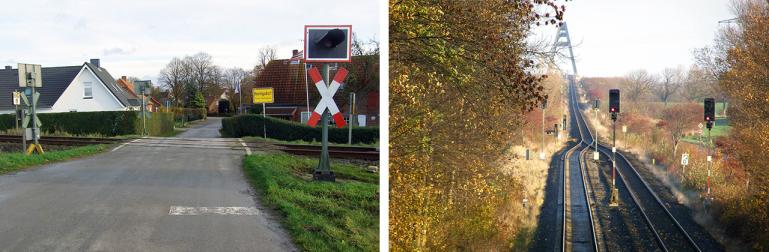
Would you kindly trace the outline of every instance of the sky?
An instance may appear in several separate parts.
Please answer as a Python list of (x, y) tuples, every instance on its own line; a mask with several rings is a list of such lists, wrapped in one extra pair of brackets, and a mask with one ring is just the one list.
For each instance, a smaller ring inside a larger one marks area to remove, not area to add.
[[(718, 28), (727, 24), (719, 24), (718, 21), (733, 18), (729, 0), (575, 0), (566, 3), (565, 19), (573, 43), (577, 62), (577, 70), (580, 76), (623, 76), (632, 70), (645, 69), (653, 73), (660, 73), (665, 67), (690, 66), (693, 62), (692, 50), (713, 44)], [(546, 36), (554, 40), (555, 32), (549, 31)], [(571, 65), (562, 65), (560, 69), (568, 69), (571, 73)]]
[(271, 0), (267, 1), (247, 0), (240, 1), (232, 0), (202, 1), (187, 0), (153, 1), (131, 0), (68, 1), (64, 0), (30, 1), (5, 1), (0, 11), (0, 25), (3, 31), (0, 37), (0, 65), (16, 67), (17, 63), (40, 64), (44, 67), (80, 65), (92, 58), (99, 58), (102, 65), (116, 78), (126, 75), (151, 80), (157, 85), (157, 77), (164, 66), (173, 58), (203, 52), (210, 53), (215, 64), (225, 68), (238, 67), (250, 69), (257, 63), (258, 49), (268, 46), (276, 49), (278, 58), (290, 58), (292, 49), (301, 49), (304, 24), (349, 24), (360, 40), (379, 39), (379, 2), (374, 0), (339, 0), (331, 1)]

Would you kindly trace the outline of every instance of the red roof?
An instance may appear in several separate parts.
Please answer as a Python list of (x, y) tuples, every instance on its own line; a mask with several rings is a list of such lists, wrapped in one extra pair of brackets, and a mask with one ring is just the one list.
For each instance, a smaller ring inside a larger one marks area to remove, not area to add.
[[(309, 88), (310, 106), (314, 107), (320, 97), (310, 78), (305, 74), (303, 60), (298, 64), (290, 64), (289, 59), (271, 60), (255, 79), (255, 87), (274, 87), (275, 106), (306, 106), (307, 89)], [(345, 81), (345, 87), (336, 93), (334, 99), (342, 111), (348, 111), (348, 94), (351, 90), (355, 90), (359, 104), (357, 113), (378, 114), (379, 66), (378, 56), (354, 56), (351, 63), (340, 63), (338, 67), (345, 67), (349, 72)], [(375, 99), (371, 99), (371, 93), (377, 93)], [(335, 71), (330, 71), (330, 75), (334, 77)]]

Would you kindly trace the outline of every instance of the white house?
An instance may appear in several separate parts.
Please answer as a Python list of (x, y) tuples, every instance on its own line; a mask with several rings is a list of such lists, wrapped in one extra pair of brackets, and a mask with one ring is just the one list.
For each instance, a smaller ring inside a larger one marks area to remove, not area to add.
[[(35, 88), (40, 94), (40, 99), (38, 103), (38, 111), (42, 113), (69, 112), (117, 111), (138, 109), (141, 103), (128, 94), (125, 90), (118, 86), (115, 79), (104, 68), (100, 67), (99, 59), (93, 59), (79, 66), (42, 67), (42, 88)], [(18, 70), (7, 66), (0, 70), (0, 114), (14, 113), (15, 109), (12, 99), (12, 92), (24, 90), (18, 86)]]

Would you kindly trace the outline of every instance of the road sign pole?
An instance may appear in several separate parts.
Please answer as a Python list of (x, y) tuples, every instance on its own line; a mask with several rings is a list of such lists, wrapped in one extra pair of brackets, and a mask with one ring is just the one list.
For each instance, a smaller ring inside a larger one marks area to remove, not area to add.
[(352, 143), (352, 130), (354, 123), (354, 117), (355, 97), (355, 93), (351, 92), (350, 95), (350, 100), (349, 119), (349, 125), (348, 140), (348, 144), (351, 145)]
[[(328, 149), (328, 135), (329, 111), (327, 107), (323, 112), (321, 121), (322, 125), (322, 150), (321, 155), (318, 166), (315, 171), (313, 176), (315, 180), (328, 181), (335, 181), (335, 175), (331, 172), (330, 167)], [(323, 64), (322, 70), (321, 72), (322, 78), (326, 83), (330, 83), (329, 66), (328, 64)]]
[[(24, 127), (22, 127), (22, 135), (21, 133), (22, 139), (22, 152), (25, 152), (27, 148), (26, 135), (26, 128)], [(21, 111), (21, 115), (22, 121), (26, 115), (23, 105)]]
[(266, 131), (266, 103), (262, 103), (263, 107), (262, 113), (263, 115), (263, 136), (266, 140), (267, 136)]
[[(31, 115), (32, 133), (32, 137), (34, 146), (37, 150), (41, 150), (37, 136), (38, 136), (37, 129), (36, 105), (37, 103), (36, 99), (34, 97), (36, 92), (34, 83), (32, 83), (31, 88), (32, 94)], [(41, 155), (40, 151), (38, 151)]]

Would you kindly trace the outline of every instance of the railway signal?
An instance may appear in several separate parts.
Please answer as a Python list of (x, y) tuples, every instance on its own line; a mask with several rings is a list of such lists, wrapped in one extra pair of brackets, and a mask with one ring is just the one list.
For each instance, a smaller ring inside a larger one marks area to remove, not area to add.
[(597, 126), (599, 122), (598, 119), (598, 113), (600, 106), (600, 101), (599, 99), (595, 99), (593, 108), (595, 113), (595, 123), (594, 127), (595, 137), (594, 142), (595, 148), (594, 146), (595, 151), (593, 153), (593, 157), (594, 161), (598, 162), (599, 161), (599, 157), (600, 155), (598, 149), (598, 131)]
[[(42, 125), (36, 114), (37, 105), (40, 94), (34, 90), (37, 87), (42, 87), (42, 73), (40, 65), (19, 63), (18, 65), (19, 87), (25, 87), (25, 95), (21, 97), (24, 102), (29, 108), (30, 113), (23, 118), (23, 128), (27, 128), (27, 126), (31, 120), (29, 134), (25, 133), (26, 137), (34, 142), (26, 149), (26, 154), (29, 155), (36, 151), (39, 155), (45, 153), (38, 141), (40, 136), (39, 127)], [(30, 102), (27, 96), (32, 99)]]
[(612, 140), (613, 141), (612, 148), (612, 187), (610, 200), (609, 205), (612, 206), (618, 206), (618, 190), (616, 187), (616, 122), (618, 113), (620, 113), (620, 89), (609, 89), (609, 96), (610, 99), (609, 104), (609, 111), (611, 115), (613, 131)]
[(711, 130), (715, 121), (715, 106), (714, 98), (704, 98), (704, 118), (708, 131), (708, 137), (707, 144), (708, 142), (707, 151), (707, 195), (706, 200), (709, 200), (711, 188), (710, 184), (710, 180), (712, 162), (711, 151), (712, 146), (711, 139)]
[(322, 120), (322, 148), (320, 160), (313, 174), (314, 180), (327, 181), (335, 181), (335, 175), (330, 168), (328, 149), (328, 130), (329, 118), (332, 114), (338, 128), (342, 128), (345, 124), (344, 119), (333, 99), (333, 96), (341, 85), (347, 74), (347, 70), (340, 67), (332, 81), (329, 77), (329, 63), (350, 62), (351, 58), (352, 29), (350, 25), (305, 25), (304, 33), (305, 62), (314, 62), (323, 63), (321, 73), (314, 67), (310, 69), (309, 73), (322, 97), (320, 102), (308, 121), (314, 128), (318, 121)]

